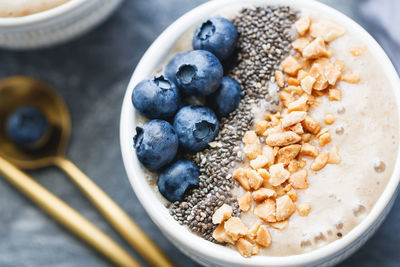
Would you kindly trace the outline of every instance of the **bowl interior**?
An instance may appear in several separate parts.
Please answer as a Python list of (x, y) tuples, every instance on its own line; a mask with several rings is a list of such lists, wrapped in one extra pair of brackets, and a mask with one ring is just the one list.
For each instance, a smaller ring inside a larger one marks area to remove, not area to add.
[(78, 7), (86, 2), (91, 2), (88, 0), (70, 0), (70, 1), (50, 9), (40, 12), (25, 16), (19, 17), (5, 17), (7, 18), (1, 17), (0, 20), (0, 28), (5, 27), (21, 26), (22, 25), (26, 26), (56, 17)]
[(129, 83), (123, 103), (121, 115), (120, 130), (120, 136), (121, 148), (125, 167), (130, 181), (134, 190), (140, 201), (152, 219), (167, 236), (186, 250), (193, 251), (197, 254), (217, 262), (223, 262), (229, 265), (263, 266), (270, 265), (278, 266), (293, 265), (304, 265), (317, 262), (324, 258), (331, 257), (340, 251), (367, 231), (377, 220), (394, 195), (399, 184), (400, 172), (400, 166), (399, 149), (397, 156), (394, 171), (384, 191), (373, 208), (363, 221), (342, 238), (314, 251), (299, 255), (278, 257), (256, 256), (246, 259), (242, 257), (234, 250), (207, 241), (190, 232), (171, 217), (146, 180), (144, 171), (141, 167), (134, 152), (132, 139), (137, 121), (137, 115), (131, 103), (131, 95), (133, 87), (140, 81), (152, 75), (167, 58), (175, 47), (175, 43), (188, 31), (205, 19), (215, 15), (219, 15), (222, 11), (237, 10), (241, 7), (259, 5), (286, 5), (296, 8), (306, 8), (324, 14), (325, 18), (330, 18), (345, 26), (348, 33), (362, 39), (378, 60), (392, 86), (398, 107), (396, 111), (400, 116), (399, 78), (391, 62), (377, 42), (359, 25), (343, 14), (323, 4), (307, 0), (220, 0), (209, 2), (198, 7), (187, 13), (172, 24), (160, 35), (143, 56), (136, 68)]

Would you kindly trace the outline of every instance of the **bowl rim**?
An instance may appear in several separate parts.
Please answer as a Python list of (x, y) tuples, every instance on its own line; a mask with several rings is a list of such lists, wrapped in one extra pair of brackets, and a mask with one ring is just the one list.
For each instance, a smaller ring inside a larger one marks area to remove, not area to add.
[(39, 12), (24, 16), (18, 17), (0, 17), (0, 28), (1, 28), (25, 25), (29, 25), (47, 20), (51, 19), (76, 8), (84, 3), (90, 0), (71, 0), (60, 5), (50, 9)]
[(191, 232), (174, 220), (147, 182), (143, 170), (138, 162), (132, 146), (132, 138), (135, 126), (135, 112), (131, 102), (131, 95), (133, 87), (142, 79), (151, 75), (168, 54), (180, 36), (192, 27), (218, 10), (222, 9), (229, 5), (286, 5), (296, 8), (304, 8), (316, 11), (320, 11), (346, 26), (346, 30), (355, 32), (356, 36), (363, 40), (375, 56), (376, 59), (383, 69), (393, 89), (396, 100), (398, 117), (400, 120), (400, 89), (400, 80), (391, 61), (380, 46), (368, 32), (351, 19), (342, 13), (324, 4), (315, 1), (303, 0), (219, 0), (205, 3), (186, 13), (169, 26), (152, 44), (147, 50), (139, 62), (131, 78), (124, 97), (121, 113), (120, 124), (120, 144), (124, 165), (131, 184), (139, 200), (151, 218), (166, 236), (185, 248), (185, 252), (190, 251), (205, 258), (210, 261), (237, 266), (291, 266), (306, 265), (312, 263), (323, 262), (340, 254), (354, 242), (358, 240), (383, 216), (383, 212), (388, 205), (390, 201), (394, 197), (400, 181), (400, 142), (398, 146), (397, 154), (393, 172), (383, 192), (367, 216), (355, 227), (343, 237), (320, 248), (303, 254), (277, 257), (259, 255), (248, 258), (243, 258), (235, 250), (209, 242)]

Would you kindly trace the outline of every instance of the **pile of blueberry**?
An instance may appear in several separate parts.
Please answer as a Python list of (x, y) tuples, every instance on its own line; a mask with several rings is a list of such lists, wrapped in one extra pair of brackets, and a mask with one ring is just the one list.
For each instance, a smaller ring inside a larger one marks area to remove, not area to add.
[[(137, 132), (134, 138), (134, 147), (139, 160), (147, 169), (161, 171), (158, 180), (158, 188), (162, 195), (171, 202), (182, 201), (186, 193), (199, 184), (199, 168), (192, 162), (183, 159), (183, 155), (204, 150), (208, 145), (217, 136), (219, 127), (218, 117), (224, 117), (237, 108), (241, 99), (242, 91), (239, 84), (234, 80), (228, 77), (223, 77), (224, 73), (223, 67), (228, 65), (235, 51), (238, 35), (236, 28), (229, 20), (219, 17), (209, 19), (201, 24), (195, 32), (193, 39), (193, 51), (178, 53), (166, 66), (163, 75), (144, 80), (137, 84), (133, 90), (132, 97), (133, 105), (139, 113), (151, 120), (142, 127), (135, 128)], [(208, 107), (188, 104), (192, 98), (202, 98)]]

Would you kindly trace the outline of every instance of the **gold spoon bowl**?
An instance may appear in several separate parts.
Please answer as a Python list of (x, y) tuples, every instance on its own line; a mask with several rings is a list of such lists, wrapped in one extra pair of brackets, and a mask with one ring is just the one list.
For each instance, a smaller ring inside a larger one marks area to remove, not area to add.
[(12, 143), (7, 136), (5, 131), (5, 127), (1, 127), (0, 138), (0, 155), (15, 165), (23, 169), (35, 169), (45, 167), (53, 164), (57, 161), (57, 157), (63, 157), (70, 136), (71, 124), (68, 109), (61, 98), (53, 89), (38, 81), (24, 76), (15, 76), (0, 81), (0, 125), (5, 125), (8, 117), (16, 109), (22, 106), (31, 106), (40, 110), (48, 120), (49, 129), (48, 130), (48, 135), (43, 145), (34, 150), (24, 150)]

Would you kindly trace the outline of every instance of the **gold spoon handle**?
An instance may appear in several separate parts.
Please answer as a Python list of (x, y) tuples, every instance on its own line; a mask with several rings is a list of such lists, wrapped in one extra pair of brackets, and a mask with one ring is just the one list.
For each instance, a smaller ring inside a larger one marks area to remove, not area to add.
[(104, 233), (75, 210), (26, 174), (4, 159), (0, 156), (0, 173), (12, 184), (62, 225), (78, 236), (105, 256), (115, 264), (119, 266), (140, 267), (141, 265), (116, 243)]
[(157, 246), (121, 208), (97, 185), (87, 176), (73, 163), (69, 160), (59, 156), (54, 163), (66, 173), (102, 214), (120, 234), (145, 260), (153, 266), (168, 267), (174, 266), (171, 262)]

